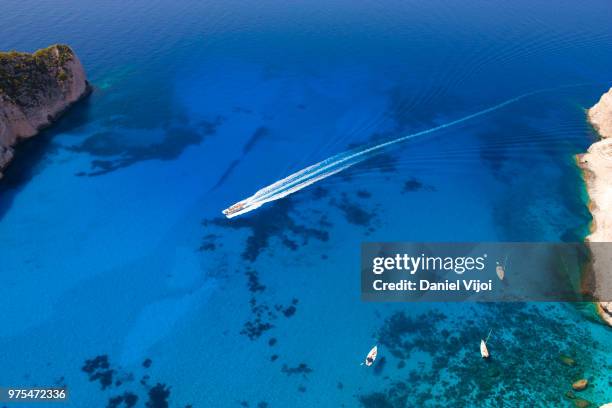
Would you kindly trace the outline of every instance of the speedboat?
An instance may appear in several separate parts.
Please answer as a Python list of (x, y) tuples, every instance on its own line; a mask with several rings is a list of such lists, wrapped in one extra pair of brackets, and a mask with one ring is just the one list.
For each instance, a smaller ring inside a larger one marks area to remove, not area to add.
[(256, 203), (249, 200), (243, 200), (237, 203), (236, 203), (221, 212), (228, 218), (232, 218), (239, 215), (253, 210), (261, 206), (264, 202)]
[(244, 200), (233, 205), (222, 211), (224, 215), (229, 216), (238, 212), (243, 209), (245, 205)]

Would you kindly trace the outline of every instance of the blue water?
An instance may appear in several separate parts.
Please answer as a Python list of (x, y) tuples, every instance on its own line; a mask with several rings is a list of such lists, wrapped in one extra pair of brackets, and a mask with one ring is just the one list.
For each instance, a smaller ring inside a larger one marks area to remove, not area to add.
[[(573, 406), (564, 396), (572, 381), (585, 376), (592, 384), (578, 396), (599, 405), (612, 401), (612, 331), (595, 321), (587, 304), (365, 304), (359, 300), (359, 250), (362, 241), (572, 241), (584, 238), (590, 219), (584, 200), (584, 187), (572, 157), (597, 138), (585, 121), (585, 112), (612, 83), (612, 4), (608, 1), (480, 1), (290, 2), (106, 1), (5, 1), (0, 12), (0, 49), (34, 50), (55, 42), (69, 43), (81, 58), (95, 91), (51, 129), (23, 145), (0, 185), (0, 241), (1, 277), (0, 386), (67, 385), (73, 407), (129, 406), (172, 407), (300, 407)], [(259, 189), (306, 166), (353, 147), (416, 132), (465, 116), (526, 92), (568, 85), (579, 85), (529, 97), (503, 109), (409, 143), (237, 219), (226, 221), (219, 211)], [(484, 364), (478, 355), (478, 341), (492, 328), (492, 363)], [(358, 366), (374, 343), (381, 344), (380, 358), (371, 371)], [(560, 363), (561, 354), (574, 358), (574, 368)]]

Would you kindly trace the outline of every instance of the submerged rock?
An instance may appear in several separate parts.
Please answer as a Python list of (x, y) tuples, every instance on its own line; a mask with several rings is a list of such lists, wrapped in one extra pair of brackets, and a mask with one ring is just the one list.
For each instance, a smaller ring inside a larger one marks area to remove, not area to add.
[(19, 140), (34, 136), (43, 128), (50, 125), (57, 117), (71, 105), (90, 91), (81, 62), (71, 48), (65, 45), (54, 45), (47, 48), (39, 50), (31, 54), (13, 51), (0, 53), (0, 171), (7, 166), (13, 156), (13, 147)]
[(591, 406), (591, 404), (589, 401), (582, 399), (579, 398), (574, 400), (574, 405), (578, 408), (586, 408)]
[(580, 379), (572, 384), (572, 388), (577, 391), (581, 391), (587, 388), (588, 384), (588, 380), (586, 379)]
[(561, 355), (560, 358), (561, 362), (566, 365), (572, 367), (576, 365), (576, 361), (570, 357), (565, 355)]

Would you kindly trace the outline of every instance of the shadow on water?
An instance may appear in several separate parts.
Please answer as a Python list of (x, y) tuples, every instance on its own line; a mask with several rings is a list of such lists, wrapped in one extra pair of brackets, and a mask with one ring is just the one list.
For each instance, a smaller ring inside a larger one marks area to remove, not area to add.
[(130, 145), (125, 143), (125, 138), (121, 132), (108, 131), (96, 133), (83, 141), (80, 145), (68, 147), (69, 150), (79, 153), (86, 153), (97, 158), (91, 162), (90, 172), (81, 171), (75, 175), (80, 176), (100, 176), (132, 165), (139, 162), (149, 160), (173, 160), (180, 156), (187, 147), (200, 144), (205, 137), (214, 134), (220, 122), (213, 123), (203, 122), (197, 127), (164, 127), (164, 135), (162, 140), (141, 145)]
[(11, 207), (15, 197), (26, 184), (43, 169), (46, 160), (58, 152), (58, 146), (52, 141), (57, 134), (73, 132), (89, 122), (91, 117), (91, 96), (88, 96), (74, 105), (53, 124), (50, 128), (42, 130), (37, 136), (21, 141), (15, 150), (15, 156), (11, 163), (3, 172), (4, 176), (0, 181), (0, 221)]

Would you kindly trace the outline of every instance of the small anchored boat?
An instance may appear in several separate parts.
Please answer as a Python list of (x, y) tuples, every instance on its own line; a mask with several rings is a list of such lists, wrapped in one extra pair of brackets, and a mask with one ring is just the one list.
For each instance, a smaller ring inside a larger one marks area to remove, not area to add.
[(496, 266), (496, 273), (499, 279), (502, 280), (504, 279), (505, 273), (504, 267), (498, 263)]
[(486, 359), (490, 357), (490, 354), (487, 345), (488, 340), (491, 334), (492, 330), (490, 330), (486, 340), (481, 339), (480, 348), (481, 357), (484, 359)]
[(365, 365), (368, 366), (372, 366), (377, 356), (378, 351), (377, 346), (374, 346), (369, 352), (365, 360)]
[(505, 276), (505, 273), (506, 265), (508, 257), (506, 256), (502, 265), (498, 261), (496, 264), (496, 273), (499, 279), (503, 281)]
[(489, 358), (490, 355), (485, 341), (483, 340), (481, 340), (480, 347), (480, 351), (482, 358)]

